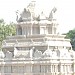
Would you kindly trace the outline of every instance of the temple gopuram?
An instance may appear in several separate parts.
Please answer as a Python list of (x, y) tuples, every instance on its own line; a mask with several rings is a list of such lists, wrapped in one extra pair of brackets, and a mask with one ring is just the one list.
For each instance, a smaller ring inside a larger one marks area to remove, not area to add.
[(57, 29), (58, 31), (58, 25), (56, 18), (54, 18), (54, 15), (56, 15), (57, 9), (56, 7), (52, 8), (52, 9), (49, 14), (49, 16), (47, 16), (43, 13), (45, 12), (40, 12), (42, 13), (36, 16), (35, 9), (35, 1), (31, 1), (27, 7), (19, 14), (17, 10), (16, 15), (17, 15), (16, 22), (17, 20), (16, 29), (16, 35), (14, 36), (8, 36), (4, 41), (3, 39), (2, 46), (2, 50), (0, 52), (0, 75), (75, 75), (75, 53), (72, 49), (72, 47), (70, 43), (70, 39), (66, 39), (65, 36), (65, 35), (58, 34)]

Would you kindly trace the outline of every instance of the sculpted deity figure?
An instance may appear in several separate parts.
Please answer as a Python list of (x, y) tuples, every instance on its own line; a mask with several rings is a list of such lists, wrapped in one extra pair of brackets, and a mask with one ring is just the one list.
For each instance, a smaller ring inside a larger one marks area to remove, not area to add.
[(13, 55), (12, 54), (10, 51), (7, 51), (6, 54), (6, 58), (11, 59)]
[(32, 49), (30, 49), (30, 58), (34, 57), (33, 56), (34, 51), (35, 53), (35, 47), (32, 47)]
[(51, 11), (49, 15), (49, 20), (52, 20), (55, 12), (58, 10), (54, 7)]
[(37, 49), (36, 50), (34, 53), (34, 57), (37, 58), (42, 56), (42, 52)]
[(16, 21), (18, 21), (19, 17), (19, 11), (17, 9), (16, 14)]

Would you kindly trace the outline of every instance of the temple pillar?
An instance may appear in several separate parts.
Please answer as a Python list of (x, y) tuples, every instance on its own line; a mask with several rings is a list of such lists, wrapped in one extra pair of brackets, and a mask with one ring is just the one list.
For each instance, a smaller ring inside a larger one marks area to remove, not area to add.
[(75, 59), (73, 65), (74, 66), (73, 69), (73, 75), (75, 75)]
[(1, 70), (1, 74), (4, 74), (4, 65), (3, 63)]
[(40, 28), (40, 34), (45, 34), (45, 28), (46, 27), (42, 26)]
[(31, 36), (32, 34), (33, 30), (32, 26), (32, 22), (31, 24)]
[(18, 35), (18, 30), (16, 28), (16, 35)]
[(63, 68), (64, 64), (60, 63), (60, 75), (62, 75), (63, 71)]
[(24, 31), (22, 26), (22, 35), (24, 35)]
[(52, 63), (51, 66), (51, 74), (53, 72), (52, 67)]
[(52, 24), (52, 34), (54, 34), (54, 24)]

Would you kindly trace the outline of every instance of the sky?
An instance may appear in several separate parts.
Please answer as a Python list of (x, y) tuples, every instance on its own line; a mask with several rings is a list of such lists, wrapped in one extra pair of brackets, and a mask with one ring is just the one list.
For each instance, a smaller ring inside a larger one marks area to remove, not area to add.
[[(45, 14), (49, 14), (52, 8), (55, 7), (57, 8), (57, 11), (55, 15), (56, 15), (56, 18), (59, 25), (58, 27), (58, 31), (61, 33), (65, 33), (69, 31), (70, 30), (75, 28), (75, 0), (36, 0), (36, 9), (37, 13), (39, 13), (43, 11), (44, 11)], [(32, 1), (30, 0), (0, 0), (0, 18), (3, 18), (4, 19), (6, 23), (15, 22), (16, 22), (16, 12), (18, 9), (21, 13), (25, 7)]]

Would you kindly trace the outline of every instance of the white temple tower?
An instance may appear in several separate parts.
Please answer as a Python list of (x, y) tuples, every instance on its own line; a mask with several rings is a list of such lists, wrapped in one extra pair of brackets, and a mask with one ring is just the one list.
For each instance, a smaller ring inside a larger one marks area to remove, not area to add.
[(21, 13), (20, 18), (17, 18), (16, 31), (16, 35), (14, 36), (9, 36), (3, 41), (2, 46), (2, 51), (0, 53), (0, 74), (3, 75), (75, 75), (75, 58), (75, 53), (72, 49), (69, 39), (65, 39), (65, 35), (63, 35), (57, 34), (58, 22), (57, 24), (56, 18), (55, 20), (53, 16), (56, 12), (58, 10), (54, 7), (49, 15), (49, 17), (46, 17), (43, 12), (36, 17), (35, 14), (34, 9), (35, 11), (35, 2), (33, 1), (27, 6), (28, 7), (23, 9), (25, 10)]

